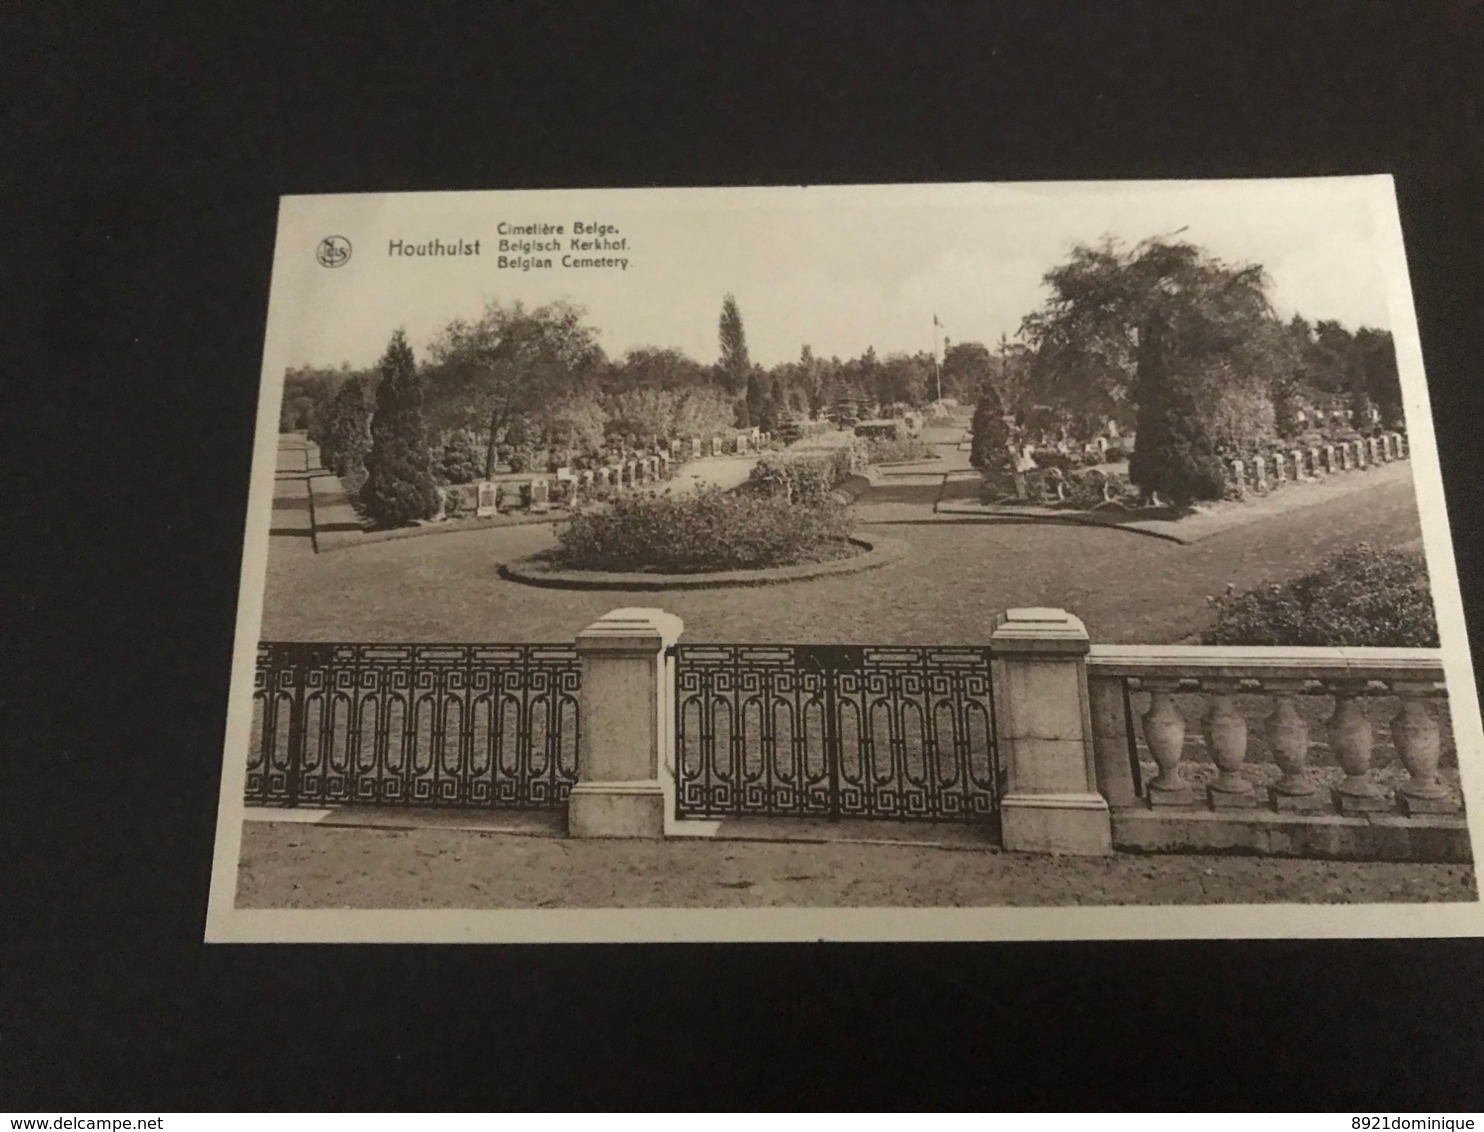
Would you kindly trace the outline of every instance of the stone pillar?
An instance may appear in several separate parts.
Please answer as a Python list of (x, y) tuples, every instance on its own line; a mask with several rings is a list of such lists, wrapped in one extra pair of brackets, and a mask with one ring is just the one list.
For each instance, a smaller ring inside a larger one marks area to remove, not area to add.
[(1234, 459), (1229, 462), (1229, 475), (1238, 497), (1244, 497), (1246, 493), (1245, 470), (1244, 460)]
[(996, 709), (996, 745), (1006, 787), (1000, 804), (1002, 839), (1005, 850), (1088, 855), (1112, 853), (1109, 802), (1098, 792), (1086, 668), (1089, 640), (1082, 621), (1061, 609), (1011, 609), (999, 615), (991, 635), (993, 691)]
[(665, 651), (683, 632), (682, 619), (657, 609), (625, 608), (610, 611), (577, 635), (576, 646), (581, 662), (579, 778), (568, 800), (568, 835), (575, 837), (663, 838), (671, 784), (664, 779), (673, 773), (672, 735), (673, 679)]

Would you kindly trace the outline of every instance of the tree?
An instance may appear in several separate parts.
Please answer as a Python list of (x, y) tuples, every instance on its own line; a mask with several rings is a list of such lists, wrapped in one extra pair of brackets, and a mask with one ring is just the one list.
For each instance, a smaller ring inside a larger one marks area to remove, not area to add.
[(1382, 425), (1389, 429), (1399, 429), (1405, 426), (1402, 394), (1392, 333), (1362, 326), (1355, 334), (1354, 341), (1361, 381), (1380, 416)]
[(880, 371), (878, 398), (883, 404), (902, 403), (915, 406), (923, 404), (928, 398), (928, 391), (932, 381), (932, 362), (928, 355), (914, 356), (903, 354), (893, 354), (886, 359)]
[(1074, 437), (1090, 438), (1110, 419), (1125, 427), (1138, 412), (1136, 397), (1139, 331), (1156, 314), (1169, 332), (1169, 360), (1190, 387), (1198, 411), (1213, 403), (1217, 391), (1236, 381), (1266, 386), (1282, 366), (1291, 364), (1287, 336), (1267, 300), (1267, 279), (1259, 264), (1228, 265), (1193, 244), (1160, 238), (1144, 241), (1128, 251), (1111, 239), (1095, 247), (1078, 245), (1067, 261), (1044, 276), (1052, 295), (1045, 306), (1025, 319), (1021, 330), (1032, 351), (1027, 393), (1032, 402), (1052, 407), (1063, 416), (1063, 428)]
[(542, 413), (595, 386), (606, 364), (594, 330), (585, 323), (585, 311), (572, 304), (562, 301), (528, 310), (519, 301), (507, 306), (492, 301), (476, 321), (454, 320), (433, 345), (428, 394), (430, 416), (440, 428), (465, 427), (485, 435), (485, 473), (494, 474), (499, 445), (510, 441), (504, 433), (522, 419), (539, 432)]
[(366, 460), (368, 477), (359, 497), (375, 522), (383, 526), (398, 526), (436, 515), (441, 498), (430, 472), (430, 459), (422, 413), (423, 388), (412, 351), (402, 330), (396, 331), (379, 365), (380, 379), (376, 393), (376, 410), (371, 422), (371, 448)]
[(1300, 430), (1298, 416), (1299, 409), (1295, 379), (1290, 373), (1280, 373), (1273, 382), (1271, 399), (1273, 415), (1273, 426), (1278, 436), (1284, 439), (1292, 439)]
[(944, 396), (966, 401), (975, 396), (991, 378), (995, 368), (995, 362), (988, 348), (980, 342), (956, 342), (945, 348), (941, 370), (942, 383)]
[(1182, 508), (1197, 499), (1219, 499), (1224, 491), (1224, 475), (1195, 403), (1193, 384), (1176, 372), (1171, 362), (1179, 354), (1171, 347), (1175, 335), (1158, 312), (1149, 315), (1138, 338), (1138, 410), (1136, 447), (1129, 464), (1130, 479), (1149, 496), (1163, 495)]
[(1015, 439), (1013, 425), (992, 382), (986, 377), (980, 386), (979, 395), (970, 426), (971, 446), (969, 463), (983, 474), (986, 484), (1003, 491), (1012, 487), (1017, 467), (1013, 447)]
[(620, 361), (611, 366), (604, 383), (606, 390), (612, 394), (636, 389), (682, 390), (711, 384), (712, 377), (706, 368), (679, 350), (646, 346), (629, 349)]
[(750, 403), (752, 399), (750, 381), (753, 374), (753, 367), (749, 357), (742, 319), (735, 297), (729, 293), (724, 298), (719, 323), (719, 337), (720, 355), (717, 368), (721, 383), (730, 393), (737, 394), (747, 390)]
[(362, 468), (371, 444), (369, 408), (367, 402), (367, 381), (357, 374), (343, 382), (325, 412), (320, 444), (322, 464), (337, 476), (345, 476)]

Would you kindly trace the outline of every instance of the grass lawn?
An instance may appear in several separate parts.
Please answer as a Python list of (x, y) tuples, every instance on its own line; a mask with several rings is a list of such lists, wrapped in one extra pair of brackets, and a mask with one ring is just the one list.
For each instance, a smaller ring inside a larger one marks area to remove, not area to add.
[(1058, 606), (1082, 616), (1096, 642), (1173, 643), (1203, 629), (1211, 619), (1206, 600), (1233, 585), (1240, 589), (1305, 573), (1335, 549), (1364, 540), (1391, 547), (1421, 538), (1415, 498), (1409, 484), (1386, 485), (1218, 534), (1188, 547), (1111, 529), (1034, 524), (931, 513), (942, 478), (909, 474), (887, 477), (860, 501), (861, 531), (905, 539), (914, 549), (905, 561), (866, 573), (765, 587), (655, 593), (544, 591), (500, 579), (499, 563), (553, 546), (553, 533), (547, 525), (461, 532), (315, 555), (308, 539), (291, 533), (300, 481), (280, 479), (269, 558), (263, 636), (269, 640), (563, 642), (606, 611), (623, 606), (660, 606), (685, 620), (687, 641), (981, 644), (997, 611), (1014, 606)]

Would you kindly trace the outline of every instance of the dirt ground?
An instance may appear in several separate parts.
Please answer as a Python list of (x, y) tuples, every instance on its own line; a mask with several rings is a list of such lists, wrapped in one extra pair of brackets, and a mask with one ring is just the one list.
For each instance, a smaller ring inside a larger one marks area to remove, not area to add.
[(387, 830), (254, 821), (245, 825), (239, 868), (238, 907), (456, 909), (650, 907), (960, 907), (1134, 904), (1468, 902), (1479, 900), (1475, 870), (1465, 865), (1367, 863), (1224, 856), (1146, 856), (1123, 854), (1105, 858), (1058, 858), (923, 846), (717, 841), (586, 841), (445, 829)]

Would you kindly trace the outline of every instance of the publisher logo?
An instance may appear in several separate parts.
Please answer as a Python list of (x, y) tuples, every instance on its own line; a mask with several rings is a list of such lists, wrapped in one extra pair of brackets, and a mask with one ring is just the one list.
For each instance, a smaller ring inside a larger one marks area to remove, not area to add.
[(350, 241), (343, 236), (333, 235), (320, 240), (316, 250), (316, 259), (323, 266), (329, 268), (335, 268), (343, 266), (351, 258), (352, 250)]

